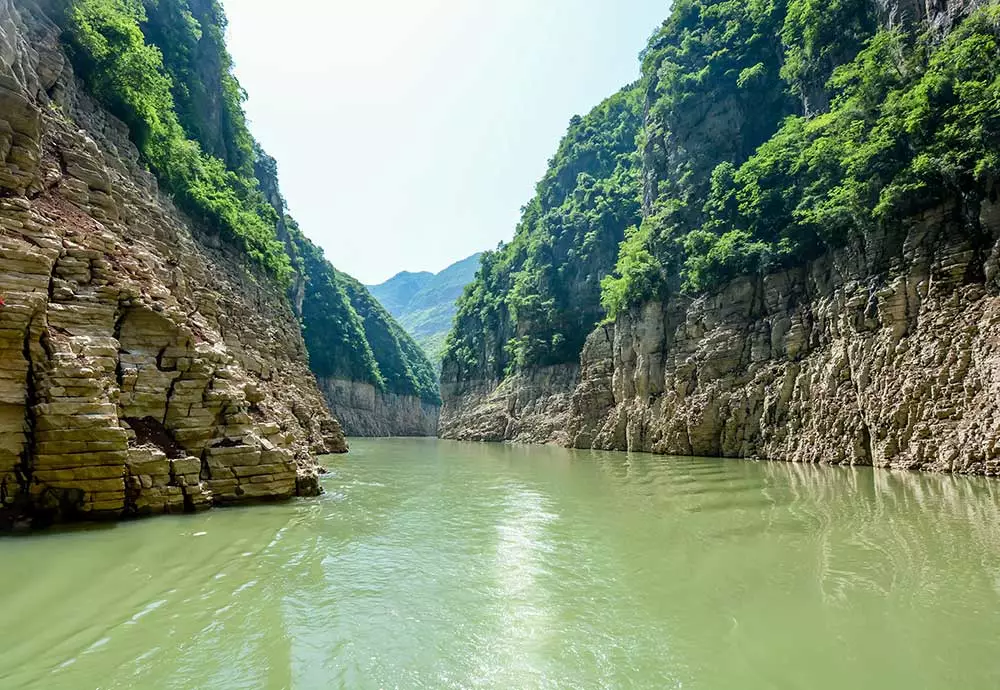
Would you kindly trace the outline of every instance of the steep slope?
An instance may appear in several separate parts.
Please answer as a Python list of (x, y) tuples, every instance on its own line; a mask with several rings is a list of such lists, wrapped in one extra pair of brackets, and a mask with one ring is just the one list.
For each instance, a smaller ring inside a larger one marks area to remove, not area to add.
[(413, 298), (434, 278), (435, 274), (429, 271), (417, 272), (402, 271), (381, 284), (367, 286), (372, 295), (394, 316), (398, 318), (405, 313)]
[[(629, 228), (640, 221), (639, 157), (636, 152), (636, 140), (642, 121), (642, 102), (640, 89), (631, 86), (601, 104), (585, 117), (574, 117), (545, 177), (538, 184), (535, 198), (526, 206), (512, 242), (495, 251), (484, 253), (475, 280), (464, 292), (444, 356), (441, 383), (444, 406), (441, 427), (443, 436), (466, 438), (505, 438), (514, 433), (501, 403), (480, 405), (480, 400), (504, 380), (523, 372), (529, 377), (538, 371), (541, 378), (532, 385), (542, 392), (554, 381), (573, 380), (584, 338), (603, 316), (599, 301), (601, 279), (613, 270), (619, 247)], [(565, 418), (550, 405), (535, 406), (531, 424), (543, 426), (542, 437), (565, 428)]]
[[(298, 324), (283, 291), (289, 262), (250, 193), (243, 204), (238, 175), (214, 175), (220, 168), (179, 132), (169, 97), (160, 99), (161, 110), (134, 110), (138, 82), (155, 92), (166, 84), (132, 14), (116, 3), (41, 3), (0, 0), (0, 189), (0, 295), (0, 522), (101, 517), (192, 509), (219, 504), (318, 492), (314, 454), (347, 450), (340, 427), (328, 412), (309, 370)], [(190, 168), (162, 172), (184, 214), (143, 166), (171, 165), (182, 150)], [(133, 141), (156, 148), (145, 156)], [(112, 101), (126, 122), (108, 113)], [(79, 65), (87, 79), (85, 88), (73, 66)], [(139, 56), (152, 62), (127, 62)]]
[[(347, 451), (345, 439), (311, 373), (303, 329), (322, 369), (351, 385), (374, 386), (436, 421), (436, 390), (430, 365), (387, 315), (377, 311), (355, 282), (337, 274), (326, 305), (316, 304), (314, 288), (332, 271), (285, 213), (274, 160), (265, 154), (247, 129), (240, 89), (224, 44), (225, 16), (215, 0), (0, 0), (0, 429), (0, 524), (194, 510), (212, 505), (319, 493), (317, 454)], [(353, 421), (379, 412), (345, 408)]]
[(416, 273), (402, 272), (379, 285), (368, 286), (369, 291), (414, 339), (439, 370), (446, 336), (450, 330), (457, 310), (457, 301), (465, 288), (474, 278), (479, 266), (481, 255), (477, 253), (453, 264), (436, 274), (425, 272)]
[(290, 239), (303, 263), (306, 280), (302, 310), (303, 331), (312, 366), (328, 403), (348, 434), (358, 436), (427, 436), (436, 434), (440, 403), (435, 372), (421, 349), (378, 303), (358, 281), (335, 269), (324, 257), (322, 252), (293, 227)]
[[(992, 104), (1000, 86), (1000, 11), (995, 3), (963, 2), (934, 3), (747, 3), (680, 1), (643, 54), (643, 124), (638, 143), (642, 185), (641, 221), (622, 244), (614, 272), (602, 281), (601, 299), (608, 317), (568, 364), (513, 360), (501, 374), (494, 363), (502, 346), (516, 352), (516, 331), (502, 322), (482, 323), (474, 304), (510, 304), (509, 289), (480, 278), (467, 294), (444, 366), (442, 430), (451, 437), (559, 442), (579, 446), (987, 473), (1000, 471), (996, 398), (999, 373), (1000, 287), (996, 281), (1000, 221), (995, 204), (1000, 124)], [(575, 260), (567, 251), (555, 256), (555, 265)]]

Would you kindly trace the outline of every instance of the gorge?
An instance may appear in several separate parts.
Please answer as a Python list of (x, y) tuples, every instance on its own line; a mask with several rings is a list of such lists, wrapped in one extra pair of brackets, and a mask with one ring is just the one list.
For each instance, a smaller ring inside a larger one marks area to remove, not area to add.
[(453, 264), (436, 273), (403, 271), (380, 284), (367, 286), (370, 292), (414, 338), (437, 369), (436, 376), (440, 375), (440, 364), (443, 353), (445, 339), (451, 328), (457, 308), (457, 301), (468, 284), (472, 282), (479, 267), (481, 255), (477, 253)]
[(990, 688), (998, 674), (1000, 507), (995, 480), (925, 473), (574, 450), (552, 447), (462, 443), (429, 439), (360, 439), (348, 455), (327, 459), (326, 494), (313, 499), (121, 523), (111, 527), (7, 539), (0, 574), (0, 606), (21, 624), (0, 629), (0, 686), (72, 690), (83, 687), (216, 688), (574, 688), (814, 688)]
[[(431, 365), (412, 341), (385, 314), (358, 314), (375, 304), (361, 287), (333, 269), (285, 213), (273, 162), (249, 135), (223, 40), (224, 15), (215, 1), (136, 3), (99, 0), (0, 1), (0, 248), (0, 522), (5, 525), (192, 510), (221, 504), (319, 493), (317, 455), (347, 451), (342, 425), (328, 411), (333, 406), (351, 424), (356, 398), (338, 399), (338, 385), (365, 387), (400, 399), (404, 412), (381, 420), (371, 408), (360, 407), (372, 433), (397, 433), (396, 425), (421, 423), (438, 401)], [(309, 367), (306, 343), (333, 348), (313, 353), (313, 362), (336, 361), (336, 368), (320, 368), (321, 389)]]
[[(0, 498), (6, 523), (167, 512), (319, 491), (317, 455), (348, 450), (345, 436), (436, 435), (451, 439), (555, 443), (571, 447), (997, 474), (1000, 468), (997, 414), (1000, 247), (994, 170), (999, 131), (990, 107), (998, 64), (995, 2), (889, 3), (856, 0), (821, 8), (803, 0), (784, 3), (678, 2), (642, 54), (642, 77), (571, 123), (511, 242), (478, 258), (479, 270), (459, 299), (452, 333), (440, 344), (452, 299), (471, 274), (475, 256), (441, 274), (439, 288), (417, 289), (431, 274), (401, 274), (375, 291), (388, 310), (359, 281), (336, 269), (286, 211), (275, 163), (251, 136), (224, 39), (225, 15), (215, 1), (7, 0), (2, 7), (3, 148), (0, 451)], [(404, 318), (424, 349), (392, 318)], [(435, 359), (443, 351), (439, 391)]]
[[(239, 60), (221, 0), (0, 0), (0, 611), (0, 687), (50, 690), (236, 688), (748, 688), (989, 688), (1000, 678), (1000, 66), (1000, 0), (675, 0), (660, 7), (610, 0), (226, 3), (265, 28), (250, 47), (278, 77), (269, 99), (301, 110), (276, 118), (278, 133), (309, 134), (291, 151), (258, 119), (236, 74), (253, 74), (253, 61)], [(514, 218), (480, 211), (513, 190), (521, 168), (504, 153), (529, 140), (541, 176), (509, 242), (479, 242), (478, 224), (505, 226)], [(663, 20), (627, 72), (600, 70), (621, 48), (629, 21), (646, 26), (640, 5)], [(554, 102), (560, 112), (548, 165), (532, 139)], [(589, 105), (637, 74), (636, 78), (561, 129), (574, 93)], [(482, 108), (467, 129), (447, 117), (470, 103)], [(444, 265), (483, 246), (498, 246), (434, 272), (400, 270)]]

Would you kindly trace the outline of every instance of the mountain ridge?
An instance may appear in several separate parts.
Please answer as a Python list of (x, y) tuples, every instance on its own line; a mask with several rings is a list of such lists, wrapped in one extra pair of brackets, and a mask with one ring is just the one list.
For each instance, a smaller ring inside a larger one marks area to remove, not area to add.
[(439, 371), (444, 342), (457, 309), (456, 303), (467, 285), (471, 283), (479, 266), (482, 253), (476, 253), (452, 264), (437, 273), (426, 271), (413, 272), (404, 270), (380, 284), (365, 286), (369, 291), (420, 345)]

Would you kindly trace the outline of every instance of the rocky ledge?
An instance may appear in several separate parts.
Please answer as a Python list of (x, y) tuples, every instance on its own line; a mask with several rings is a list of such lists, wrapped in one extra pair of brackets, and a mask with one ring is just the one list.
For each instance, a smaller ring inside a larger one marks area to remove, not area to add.
[(310, 371), (299, 327), (280, 286), (249, 269), (243, 257), (178, 213), (142, 165), (123, 125), (96, 106), (78, 85), (59, 45), (59, 31), (33, 4), (0, 0), (0, 427), (0, 524), (169, 512), (319, 492), (315, 455), (347, 450), (339, 424), (330, 416)]
[(903, 231), (835, 252), (803, 267), (761, 277), (736, 279), (717, 291), (695, 299), (678, 297), (663, 303), (651, 303), (590, 334), (579, 366), (524, 372), (499, 383), (443, 380), (442, 435), (447, 438), (552, 443), (586, 448), (859, 465), (996, 475), (1000, 470), (1000, 210), (995, 204), (969, 210), (958, 204), (913, 218)]

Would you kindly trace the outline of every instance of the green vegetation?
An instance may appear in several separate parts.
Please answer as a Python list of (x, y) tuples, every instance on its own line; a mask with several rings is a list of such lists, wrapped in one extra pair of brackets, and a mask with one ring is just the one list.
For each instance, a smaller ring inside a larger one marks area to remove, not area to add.
[(161, 50), (165, 67), (171, 78), (172, 92), (179, 120), (189, 138), (196, 140), (207, 153), (224, 161), (228, 168), (245, 177), (252, 176), (255, 157), (255, 143), (248, 129), (242, 106), (246, 95), (232, 72), (232, 62), (225, 45), (226, 18), (220, 3), (215, 0), (144, 0), (147, 16), (143, 29), (147, 41)]
[(606, 280), (604, 302), (612, 315), (657, 293), (705, 291), (739, 274), (760, 273), (799, 263), (853, 240), (863, 242), (878, 231), (891, 231), (918, 211), (956, 199), (972, 208), (988, 196), (997, 173), (1000, 116), (995, 106), (1000, 88), (1000, 9), (994, 4), (977, 11), (943, 39), (933, 34), (918, 35), (897, 29), (877, 31), (850, 61), (835, 68), (826, 86), (831, 94), (829, 111), (813, 116), (791, 115), (780, 119), (775, 132), (746, 159), (721, 160), (711, 174), (705, 202), (685, 215), (695, 223), (678, 222), (674, 196), (660, 197), (634, 240), (623, 245), (615, 277)]
[[(476, 281), (468, 288), (447, 345), (446, 376), (496, 379), (519, 368), (577, 360), (584, 336), (600, 317), (610, 319), (644, 302), (712, 290), (736, 276), (761, 274), (798, 264), (846, 244), (866, 246), (903, 232), (907, 219), (928, 208), (950, 203), (965, 219), (973, 241), (979, 239), (977, 207), (995, 192), (1000, 150), (1000, 6), (994, 1), (957, 21), (950, 33), (917, 24), (880, 29), (874, 4), (866, 0), (678, 0), (642, 55), (642, 80), (581, 120), (576, 117), (510, 244), (486, 255)], [(644, 113), (642, 123), (614, 115), (615, 104), (631, 104), (618, 112)], [(609, 243), (614, 249), (613, 267), (605, 252)], [(601, 281), (600, 296), (591, 288), (594, 278)]]
[(302, 311), (303, 336), (310, 355), (311, 368), (317, 376), (367, 382), (384, 391), (415, 396), (432, 403), (440, 403), (434, 369), (420, 348), (357, 280), (336, 270), (324, 257), (323, 251), (302, 235), (297, 226), (288, 219), (290, 241), (301, 261), (306, 283)]
[(877, 28), (870, 0), (792, 0), (788, 5), (780, 35), (785, 48), (781, 76), (788, 84), (791, 92), (803, 100), (806, 111), (811, 113), (826, 110), (828, 105), (828, 93), (826, 85), (836, 67), (851, 61)]
[(574, 117), (544, 178), (538, 184), (535, 197), (522, 209), (522, 217), (512, 242), (483, 255), (477, 277), (460, 298), (455, 327), (445, 344), (445, 363), (450, 362), (464, 374), (498, 378), (511, 369), (528, 366), (565, 363), (575, 359), (588, 332), (602, 316), (599, 301), (601, 279), (611, 270), (627, 228), (639, 222), (640, 202), (639, 164), (635, 141), (642, 121), (642, 94), (631, 86), (605, 101), (585, 117)]
[(427, 402), (440, 404), (436, 371), (423, 350), (373, 297), (361, 283), (348, 275), (338, 272), (338, 280), (347, 295), (352, 307), (361, 318), (367, 340), (374, 352), (379, 373), (385, 381), (384, 388), (393, 393), (417, 396)]
[(672, 13), (643, 53), (643, 83), (648, 111), (643, 129), (644, 172), (648, 175), (646, 192), (656, 209), (649, 209), (674, 224), (697, 225), (715, 166), (722, 161), (743, 161), (771, 134), (783, 115), (792, 112), (794, 105), (779, 75), (782, 54), (774, 36), (781, 31), (784, 3), (771, 0), (679, 0), (674, 3)]
[(316, 374), (368, 382), (390, 392), (417, 395), (428, 401), (439, 401), (433, 368), (418, 347), (356, 281), (336, 271), (325, 259), (321, 250), (306, 239), (293, 219), (284, 216), (275, 162), (257, 145), (247, 127), (243, 106), (245, 95), (232, 72), (232, 62), (224, 43), (226, 19), (218, 0), (55, 0), (60, 3), (64, 43), (75, 68), (94, 97), (128, 126), (132, 140), (161, 184), (193, 219), (222, 234), (278, 280), (288, 285), (297, 272), (305, 282), (305, 296), (301, 315), (305, 340)]
[(380, 371), (371, 347), (366, 338), (362, 319), (352, 306), (337, 272), (326, 259), (322, 250), (305, 237), (294, 223), (289, 228), (290, 241), (299, 257), (305, 279), (305, 289), (301, 315), (304, 340), (310, 355), (310, 367), (317, 376), (339, 378), (367, 382), (384, 389), (385, 380)]
[[(510, 242), (484, 254), (476, 277), (459, 299), (454, 329), (443, 344), (449, 377), (497, 379), (520, 368), (575, 362), (591, 327), (649, 300), (711, 290), (738, 275), (756, 275), (794, 265), (846, 244), (865, 246), (903, 231), (907, 219), (925, 209), (950, 203), (963, 218), (974, 242), (981, 239), (977, 207), (993, 195), (1000, 165), (1000, 5), (994, 1), (963, 17), (948, 34), (923, 26), (880, 27), (870, 0), (675, 0), (669, 17), (642, 52), (642, 78), (582, 117), (574, 117)], [(244, 97), (224, 44), (225, 18), (218, 0), (52, 0), (60, 4), (64, 42), (76, 70), (98, 101), (126, 123), (145, 161), (180, 207), (203, 226), (213, 229), (283, 282), (299, 271), (307, 278), (305, 333), (318, 374), (370, 381), (389, 390), (435, 398), (430, 366), (407, 336), (355, 281), (336, 272), (283, 214), (273, 162), (260, 151), (247, 128), (242, 106)], [(434, 348), (450, 309), (431, 303), (411, 312), (426, 346)]]
[(382, 304), (421, 347), (439, 371), (446, 336), (451, 328), (457, 309), (457, 300), (462, 294), (466, 285), (472, 282), (480, 262), (480, 254), (476, 254), (450, 266), (436, 274), (425, 272), (416, 273), (402, 272), (382, 284), (368, 287), (369, 291)]
[[(253, 259), (281, 281), (290, 278), (291, 264), (282, 244), (275, 236), (278, 214), (260, 192), (253, 171), (252, 139), (247, 131), (242, 112), (242, 93), (230, 71), (230, 62), (222, 41), (222, 12), (215, 3), (209, 3), (216, 16), (215, 23), (200, 23), (181, 0), (78, 0), (67, 0), (62, 17), (65, 40), (76, 70), (94, 96), (129, 127), (132, 137), (147, 163), (180, 206), (195, 219), (237, 243)], [(195, 104), (207, 100), (197, 92), (209, 89), (194, 70), (195, 47), (205, 51), (204, 43), (210, 42), (221, 71), (215, 74), (226, 125), (219, 136), (228, 162), (204, 151), (212, 148), (206, 124), (197, 118)], [(166, 50), (147, 41), (142, 27), (152, 25), (151, 35), (160, 39)], [(178, 111), (175, 93), (186, 108)]]

